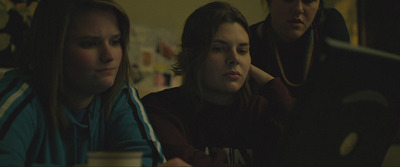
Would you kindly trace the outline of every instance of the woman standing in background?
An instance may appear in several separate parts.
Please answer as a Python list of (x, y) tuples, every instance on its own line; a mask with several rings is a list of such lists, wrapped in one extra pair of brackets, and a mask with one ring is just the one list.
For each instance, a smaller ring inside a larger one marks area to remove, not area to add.
[[(338, 40), (349, 42), (350, 40), (349, 34), (343, 17), (336, 9), (323, 7), (323, 0), (265, 0), (269, 8), (270, 13), (264, 21), (255, 24), (250, 27), (251, 34), (250, 39), (252, 64), (276, 77), (280, 77), (291, 92), (293, 96), (297, 96), (301, 87), (303, 86), (311, 72), (313, 61), (318, 56), (322, 44), (325, 37), (329, 37)], [(258, 89), (256, 86), (252, 88)]]

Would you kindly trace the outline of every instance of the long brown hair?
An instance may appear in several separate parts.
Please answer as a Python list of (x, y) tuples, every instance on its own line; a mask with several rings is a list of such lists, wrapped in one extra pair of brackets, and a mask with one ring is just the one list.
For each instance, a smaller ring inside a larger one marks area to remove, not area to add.
[[(246, 31), (249, 35), (249, 30), (247, 21), (241, 12), (228, 3), (215, 1), (207, 4), (195, 10), (186, 20), (181, 40), (181, 51), (178, 55), (177, 62), (172, 69), (176, 75), (183, 75), (182, 87), (185, 93), (190, 96), (197, 95), (202, 96), (202, 86), (200, 80), (201, 69), (208, 55), (209, 50), (211, 46), (212, 40), (217, 31), (219, 26), (224, 23), (239, 23)], [(242, 100), (244, 100), (247, 104), (249, 93), (247, 80), (238, 93)]]
[(90, 9), (98, 9), (112, 11), (115, 15), (118, 21), (118, 25), (121, 33), (121, 46), (123, 51), (123, 55), (117, 76), (113, 86), (100, 95), (102, 100), (101, 112), (107, 112), (107, 116), (111, 111), (111, 106), (117, 94), (123, 85), (130, 82), (129, 72), (130, 66), (127, 53), (129, 39), (130, 25), (128, 17), (123, 9), (117, 4), (111, 0), (40, 0), (36, 10), (32, 22), (30, 33), (26, 42), (24, 50), (21, 54), (19, 65), (20, 70), (25, 74), (33, 77), (31, 84), (38, 95), (43, 108), (44, 113), (56, 129), (63, 127), (67, 127), (69, 124), (64, 113), (62, 110), (61, 89), (63, 86), (63, 74), (64, 44), (72, 20), (82, 11)]

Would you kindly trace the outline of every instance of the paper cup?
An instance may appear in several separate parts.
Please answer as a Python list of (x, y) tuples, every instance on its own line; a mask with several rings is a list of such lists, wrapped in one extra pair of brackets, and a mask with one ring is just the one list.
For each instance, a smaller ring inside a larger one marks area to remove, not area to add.
[(143, 153), (141, 152), (88, 152), (87, 154), (88, 158), (88, 161), (87, 166), (142, 166), (142, 157)]

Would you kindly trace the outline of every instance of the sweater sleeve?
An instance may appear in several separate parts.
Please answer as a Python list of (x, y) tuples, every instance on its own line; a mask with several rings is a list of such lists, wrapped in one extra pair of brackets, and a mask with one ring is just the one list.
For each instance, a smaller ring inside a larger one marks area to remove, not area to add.
[(161, 152), (161, 146), (159, 141), (155, 134), (151, 125), (148, 119), (147, 114), (142, 104), (139, 99), (136, 89), (132, 88), (125, 88), (124, 90), (117, 99), (116, 103), (113, 107), (112, 112), (109, 119), (109, 125), (107, 129), (108, 139), (111, 150), (120, 150), (139, 151), (143, 152), (142, 163), (143, 166), (156, 166), (161, 164), (165, 162), (165, 159)]
[(269, 102), (270, 107), (269, 107), (271, 112), (272, 110), (272, 115), (277, 122), (279, 122), (280, 125), (283, 131), (289, 125), (291, 117), (293, 114), (294, 108), (296, 104), (296, 99), (295, 99), (291, 96), (290, 92), (284, 85), (279, 77), (276, 77), (276, 78), (267, 83), (263, 85), (259, 92), (261, 96), (265, 97)]
[[(147, 111), (152, 125), (157, 135), (161, 142), (164, 154), (167, 160), (177, 157), (181, 158), (184, 161), (194, 166), (221, 166), (219, 167), (229, 166), (231, 167), (240, 165), (226, 164), (224, 162), (226, 159), (226, 153), (222, 150), (218, 150), (212, 154), (215, 156), (209, 156), (203, 151), (196, 149), (190, 142), (189, 135), (190, 131), (187, 130), (183, 121), (174, 110), (181, 110), (176, 106), (170, 107), (178, 104), (169, 104), (165, 103), (162, 99), (167, 98), (163, 96), (161, 97), (156, 93), (145, 96), (142, 101)], [(178, 98), (176, 97), (168, 97), (169, 98)], [(182, 104), (178, 106), (184, 106)]]

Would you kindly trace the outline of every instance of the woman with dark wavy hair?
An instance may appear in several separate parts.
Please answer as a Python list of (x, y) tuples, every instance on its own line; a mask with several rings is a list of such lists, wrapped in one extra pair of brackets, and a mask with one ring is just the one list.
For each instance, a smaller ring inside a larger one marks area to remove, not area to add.
[[(162, 144), (163, 151), (167, 159), (178, 157), (194, 166), (231, 166), (250, 165), (267, 166), (273, 163), (277, 144), (281, 135), (287, 126), (287, 117), (293, 104), (293, 100), (288, 91), (283, 85), (279, 78), (275, 78), (267, 73), (251, 65), (249, 36), (248, 25), (246, 20), (240, 12), (229, 4), (224, 2), (211, 2), (197, 9), (187, 18), (182, 35), (181, 51), (178, 55), (178, 61), (173, 67), (175, 73), (183, 76), (182, 86), (150, 94), (141, 99), (144, 104), (154, 129)], [(263, 89), (260, 96), (251, 94), (247, 81), (251, 76)]]

